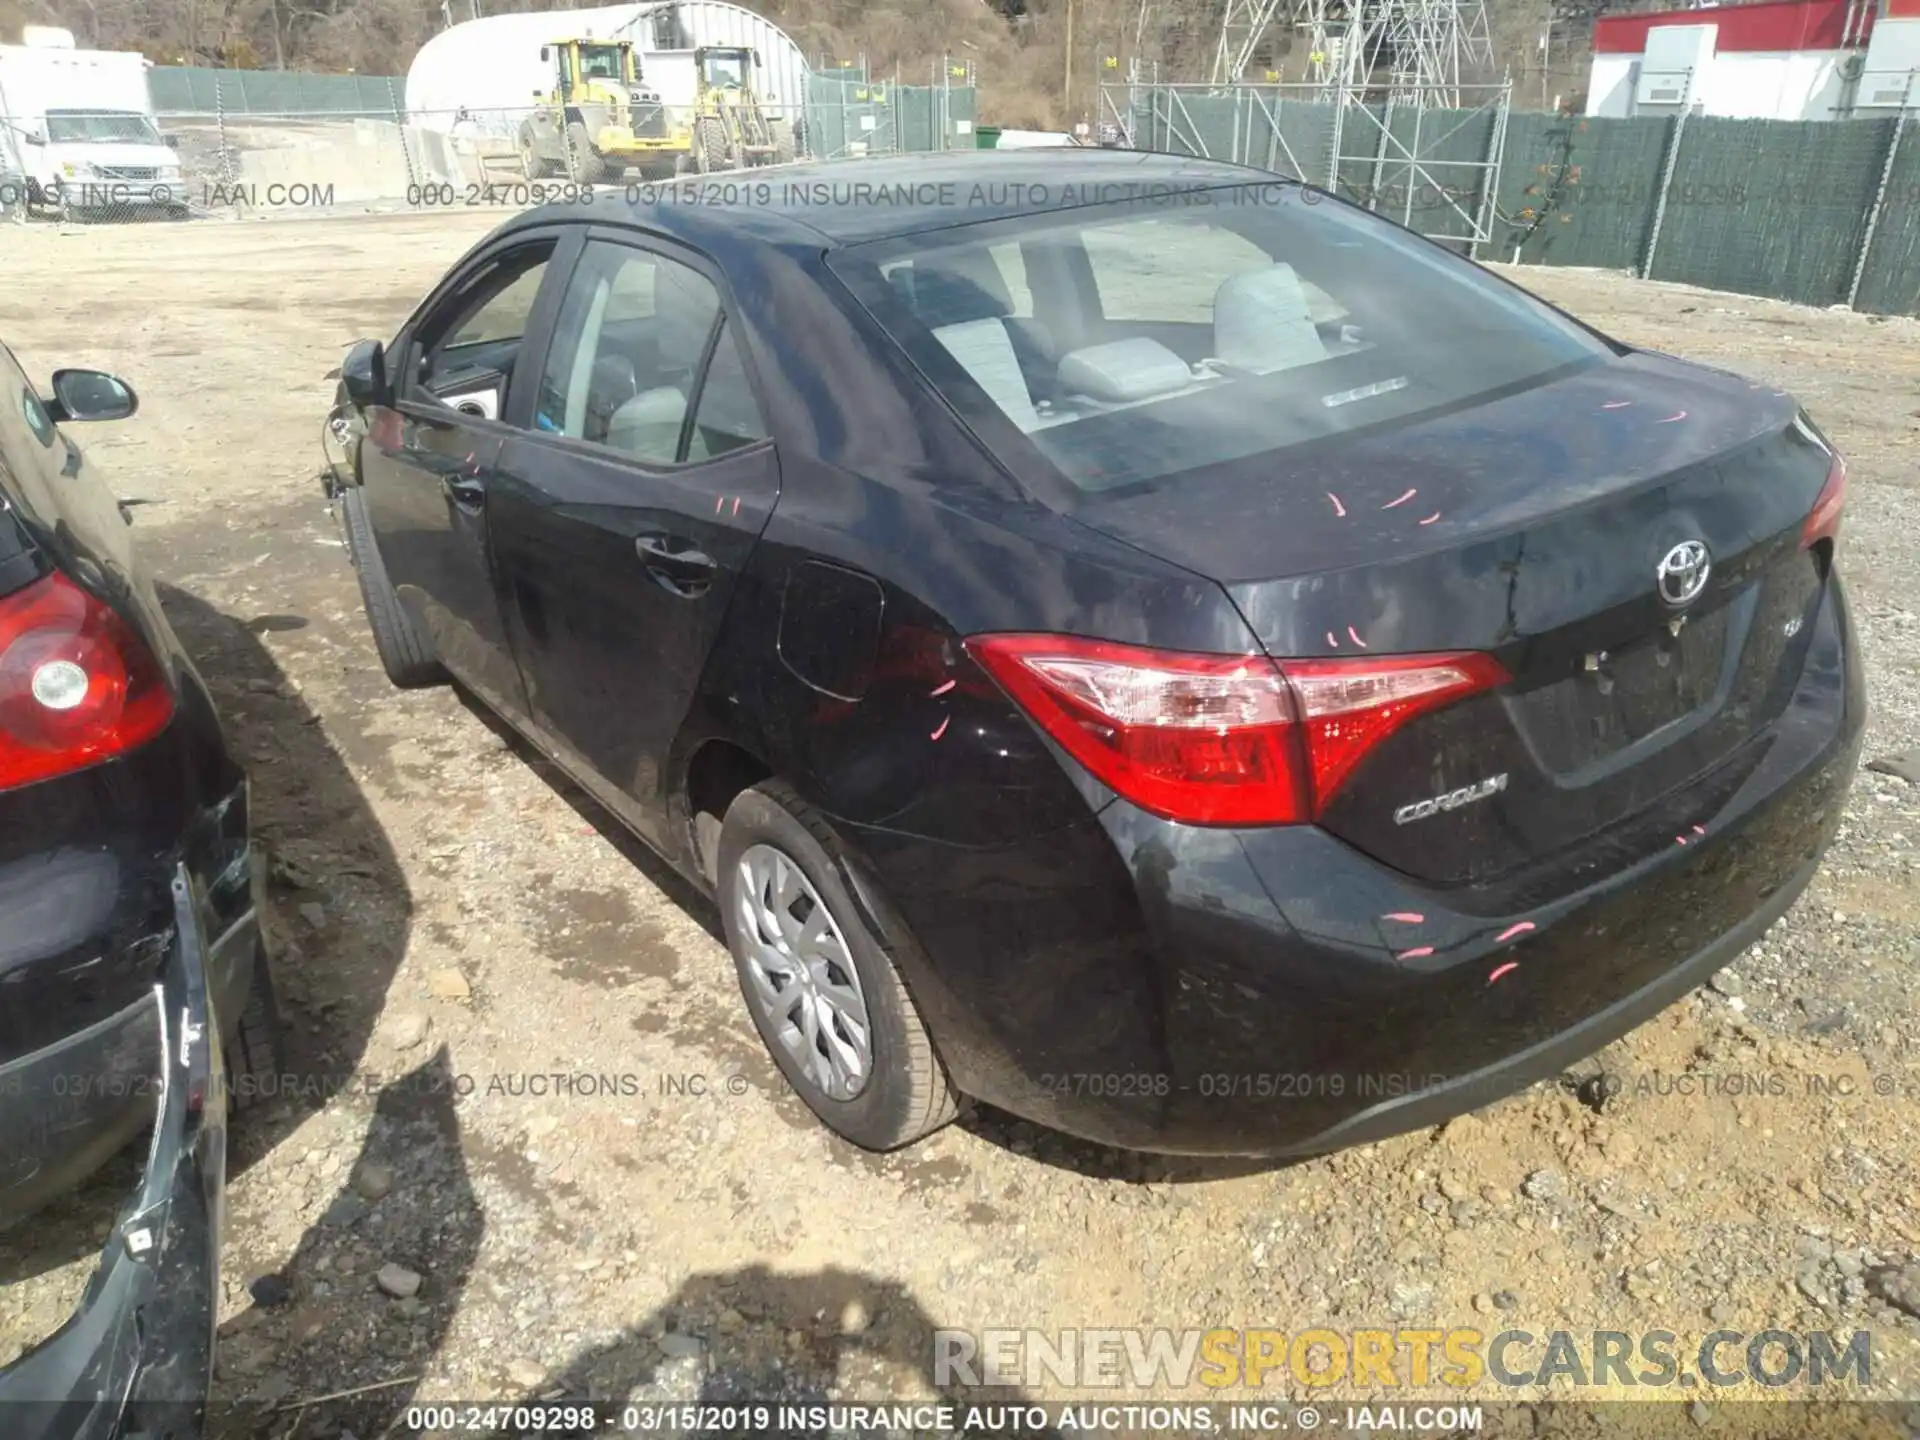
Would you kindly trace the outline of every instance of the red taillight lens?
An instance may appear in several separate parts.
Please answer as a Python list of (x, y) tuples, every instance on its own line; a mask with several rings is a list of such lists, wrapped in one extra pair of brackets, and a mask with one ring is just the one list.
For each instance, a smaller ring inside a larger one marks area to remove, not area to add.
[(1286, 660), (1279, 664), (1299, 697), (1311, 767), (1316, 816), (1367, 753), (1415, 717), (1436, 710), (1474, 693), (1495, 688), (1510, 678), (1493, 657), (1472, 651), (1441, 654), (1317, 660)]
[(12, 788), (85, 768), (135, 748), (161, 731), (172, 717), (174, 702), (151, 655), (132, 629), (109, 607), (56, 572), (0, 601), (0, 789)]
[(1196, 655), (1052, 635), (988, 635), (967, 641), (969, 652), (1043, 730), (1104, 783), (1143, 809), (1193, 825), (1256, 825), (1303, 823), (1316, 817), (1365, 753), (1413, 717), (1507, 679), (1493, 659), (1478, 653), (1275, 662), (1261, 656)]
[(1803, 526), (1800, 548), (1809, 549), (1822, 540), (1836, 541), (1842, 517), (1846, 491), (1847, 478), (1845, 460), (1835, 451), (1826, 480)]

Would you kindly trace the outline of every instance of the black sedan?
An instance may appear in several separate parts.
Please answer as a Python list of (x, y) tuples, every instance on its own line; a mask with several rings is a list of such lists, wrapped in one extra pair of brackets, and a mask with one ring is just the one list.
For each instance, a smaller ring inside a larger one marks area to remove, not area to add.
[(127, 517), (64, 429), (71, 422), (124, 418), (138, 403), (127, 385), (95, 370), (57, 371), (45, 400), (0, 346), (0, 1230), (25, 1223), (131, 1143), (142, 1147), (144, 1173), (120, 1213), (81, 1306), (65, 1325), (0, 1373), (0, 1406), (9, 1440), (196, 1434), (210, 1376), (225, 1168), (228, 1081), (235, 1072), (270, 1073), (279, 1044), (261, 943), (246, 777), (229, 753), (210, 699), (163, 615), (156, 593), (128, 540)]
[(1323, 193), (1232, 165), (1075, 149), (872, 161), (540, 209), (508, 222), (457, 264), (388, 345), (363, 341), (343, 366), (341, 419), (361, 438), (337, 485), (380, 656), (399, 685), (456, 677), (718, 902), (749, 1012), (786, 1078), (828, 1126), (869, 1148), (910, 1142), (974, 1098), (1099, 1141), (1183, 1153), (1317, 1152), (1432, 1123), (1562, 1070), (1698, 984), (1761, 934), (1800, 894), (1839, 821), (1864, 722), (1862, 679), (1835, 557), (1845, 474), (1839, 454), (1788, 395), (1610, 340), (1443, 248)]

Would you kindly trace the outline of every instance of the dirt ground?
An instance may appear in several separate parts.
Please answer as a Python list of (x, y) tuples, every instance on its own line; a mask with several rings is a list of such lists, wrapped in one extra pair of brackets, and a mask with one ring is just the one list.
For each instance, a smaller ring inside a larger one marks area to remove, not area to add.
[[(112, 368), (141, 391), (139, 417), (81, 437), (122, 498), (142, 500), (137, 528), (182, 634), (213, 687), (255, 777), (258, 832), (275, 855), (271, 934), (302, 1087), (237, 1124), (217, 1405), (220, 1435), (404, 1435), (407, 1402), (548, 1393), (681, 1398), (778, 1393), (860, 1398), (931, 1394), (931, 1327), (1397, 1327), (1649, 1332), (1766, 1331), (1872, 1331), (1874, 1394), (1920, 1399), (1920, 1319), (1881, 1297), (1920, 1254), (1920, 787), (1863, 771), (1828, 865), (1792, 914), (1723, 976), (1569, 1076), (1443, 1128), (1295, 1166), (1175, 1162), (1109, 1152), (988, 1112), (900, 1155), (875, 1159), (831, 1139), (781, 1087), (745, 1016), (715, 916), (571, 787), (450, 689), (397, 693), (380, 673), (340, 537), (315, 481), (332, 368), (355, 337), (390, 334), (429, 284), (500, 217), (478, 213), (0, 233), (0, 333), (37, 379), (62, 362)], [(1920, 749), (1920, 321), (1837, 314), (1590, 273), (1525, 268), (1516, 278), (1620, 337), (1737, 370), (1796, 392), (1853, 462), (1846, 554), (1873, 700), (1869, 758)], [(91, 1264), (84, 1196), (0, 1249), (0, 1361), (74, 1297)], [(1718, 1395), (1675, 1391), (1709, 1431)], [(1771, 1422), (1780, 1435), (1812, 1433), (1803, 1415)], [(1482, 1384), (1472, 1398), (1538, 1397)]]

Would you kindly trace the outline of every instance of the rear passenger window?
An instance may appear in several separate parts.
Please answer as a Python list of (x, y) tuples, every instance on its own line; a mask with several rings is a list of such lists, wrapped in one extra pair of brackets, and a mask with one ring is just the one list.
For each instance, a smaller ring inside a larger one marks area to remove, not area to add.
[(603, 445), (639, 460), (659, 464), (677, 463), (696, 373), (719, 313), (719, 297), (713, 285), (694, 269), (655, 254), (605, 242), (589, 242), (571, 279), (548, 355), (535, 420), (537, 430)]
[(694, 428), (686, 458), (689, 462), (712, 458), (762, 439), (766, 435), (731, 328), (723, 325), (701, 388)]

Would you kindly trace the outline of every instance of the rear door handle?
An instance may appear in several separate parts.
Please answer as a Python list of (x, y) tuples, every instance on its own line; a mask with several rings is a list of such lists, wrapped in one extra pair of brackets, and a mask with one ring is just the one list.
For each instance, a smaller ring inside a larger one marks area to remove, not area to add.
[(710, 587), (718, 569), (716, 561), (681, 538), (659, 533), (638, 535), (635, 541), (636, 552), (651, 576), (669, 592), (684, 598), (696, 598)]
[(457, 506), (471, 513), (477, 513), (485, 506), (486, 489), (483, 483), (475, 479), (447, 475), (442, 481), (445, 491)]

